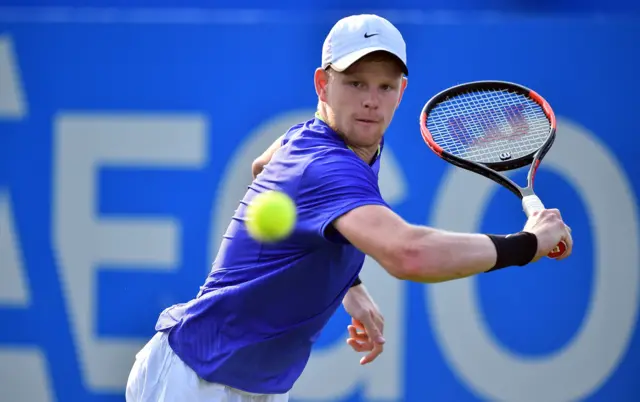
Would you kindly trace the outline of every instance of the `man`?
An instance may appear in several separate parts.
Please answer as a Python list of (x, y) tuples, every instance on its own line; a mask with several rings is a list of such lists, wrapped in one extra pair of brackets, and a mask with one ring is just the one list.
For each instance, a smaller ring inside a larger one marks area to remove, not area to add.
[[(332, 29), (324, 43), (321, 68), (316, 69), (314, 81), (319, 101), (316, 117), (293, 127), (252, 164), (255, 178), (230, 223), (209, 276), (195, 299), (166, 309), (159, 318), (154, 338), (138, 353), (127, 387), (128, 402), (211, 401), (247, 401), (284, 402), (306, 365), (314, 342), (341, 302), (354, 319), (348, 342), (356, 351), (370, 351), (361, 363), (369, 363), (381, 352), (383, 324), (379, 311), (357, 279), (366, 254), (372, 257), (395, 278), (430, 283), (451, 280), (511, 266), (523, 266), (548, 254), (561, 239), (567, 242), (569, 256), (573, 241), (557, 210), (546, 210), (528, 219), (523, 232), (508, 236), (455, 233), (409, 224), (391, 210), (379, 194), (378, 175), (385, 134), (406, 87), (407, 66), (405, 44), (400, 32), (388, 21), (375, 15), (357, 15), (340, 20)], [(259, 244), (249, 236), (243, 223), (246, 206), (257, 193), (275, 189), (289, 194), (298, 206), (298, 221), (291, 237), (277, 244)]]

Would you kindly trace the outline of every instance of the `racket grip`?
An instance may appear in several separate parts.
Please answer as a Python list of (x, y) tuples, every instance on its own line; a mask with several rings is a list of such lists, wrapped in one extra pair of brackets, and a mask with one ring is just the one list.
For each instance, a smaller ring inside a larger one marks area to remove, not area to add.
[[(522, 202), (523, 208), (525, 213), (527, 217), (530, 217), (533, 213), (541, 211), (545, 209), (545, 208), (540, 198), (535, 195), (528, 195), (523, 197)], [(567, 250), (567, 246), (565, 242), (561, 241), (548, 255), (548, 257), (553, 259), (561, 257)]]
[(535, 195), (527, 195), (522, 198), (522, 203), (524, 211), (527, 217), (530, 217), (533, 213), (541, 211), (545, 209), (545, 208), (540, 198)]

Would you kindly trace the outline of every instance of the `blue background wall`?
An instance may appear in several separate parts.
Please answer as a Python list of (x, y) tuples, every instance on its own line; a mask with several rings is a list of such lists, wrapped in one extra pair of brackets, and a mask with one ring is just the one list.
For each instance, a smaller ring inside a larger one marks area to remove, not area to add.
[(289, 126), (312, 115), (316, 100), (312, 80), (325, 35), (337, 19), (350, 13), (376, 10), (397, 24), (407, 42), (411, 74), (406, 95), (390, 129), (381, 182), (383, 193), (397, 211), (409, 221), (457, 230), (505, 232), (519, 230), (525, 221), (517, 199), (483, 179), (450, 167), (430, 153), (419, 135), (418, 113), (429, 96), (450, 85), (476, 79), (512, 80), (530, 86), (547, 98), (560, 120), (557, 142), (544, 163), (535, 185), (546, 205), (560, 208), (577, 244), (572, 258), (429, 287), (396, 281), (368, 260), (364, 279), (386, 316), (387, 350), (375, 364), (361, 369), (358, 356), (344, 347), (348, 317), (340, 310), (324, 333), (307, 370), (291, 396), (298, 401), (464, 401), (487, 400), (530, 401), (639, 401), (640, 337), (637, 327), (640, 289), (637, 195), (640, 188), (636, 115), (639, 65), (640, 5), (629, 1), (471, 1), (398, 2), (394, 11), (382, 1), (244, 2), (242, 10), (234, 1), (95, 1), (89, 10), (82, 1), (1, 0), (0, 7), (0, 401), (123, 401), (124, 384), (135, 353), (152, 334), (156, 316), (165, 306), (195, 296), (215, 254), (218, 241), (249, 180), (251, 160)]

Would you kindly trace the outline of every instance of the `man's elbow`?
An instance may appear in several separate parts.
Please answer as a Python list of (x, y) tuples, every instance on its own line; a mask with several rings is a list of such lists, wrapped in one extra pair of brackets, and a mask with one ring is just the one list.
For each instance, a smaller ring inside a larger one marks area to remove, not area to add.
[(262, 158), (257, 158), (259, 159), (254, 160), (251, 166), (252, 175), (254, 179), (261, 173), (263, 169), (265, 164), (261, 159)]
[(390, 274), (396, 278), (402, 280), (406, 280), (420, 282), (430, 282), (430, 278), (432, 275), (428, 259), (421, 257), (417, 251), (403, 247), (403, 250), (398, 251), (393, 268), (389, 270)]
[(416, 236), (400, 245), (395, 252), (393, 268), (388, 271), (393, 276), (401, 280), (407, 280), (426, 283), (434, 283), (442, 281), (442, 262), (439, 261), (442, 255), (435, 250), (429, 250), (428, 243), (424, 237), (429, 235), (424, 233)]

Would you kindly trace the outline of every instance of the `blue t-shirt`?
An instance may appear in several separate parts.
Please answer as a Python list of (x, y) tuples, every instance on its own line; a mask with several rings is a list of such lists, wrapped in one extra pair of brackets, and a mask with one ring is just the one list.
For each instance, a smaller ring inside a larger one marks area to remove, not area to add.
[[(203, 379), (254, 393), (284, 393), (290, 390), (306, 366), (313, 344), (318, 338), (323, 328), (339, 306), (362, 267), (365, 255), (345, 240), (330, 223), (353, 208), (369, 204), (387, 205), (381, 196), (378, 185), (379, 153), (371, 164), (367, 164), (348, 148), (342, 139), (318, 117), (292, 127), (286, 134), (281, 147), (251, 185), (236, 211), (224, 236), (211, 271), (196, 298), (186, 303), (169, 307), (160, 316), (155, 329), (169, 332), (169, 342), (175, 353)], [(298, 208), (298, 220), (292, 236), (275, 244), (260, 244), (249, 236), (243, 223), (246, 207), (255, 195), (266, 190), (280, 190), (292, 197)]]

